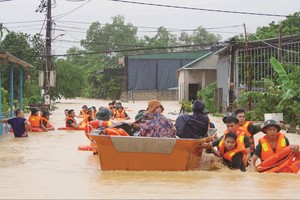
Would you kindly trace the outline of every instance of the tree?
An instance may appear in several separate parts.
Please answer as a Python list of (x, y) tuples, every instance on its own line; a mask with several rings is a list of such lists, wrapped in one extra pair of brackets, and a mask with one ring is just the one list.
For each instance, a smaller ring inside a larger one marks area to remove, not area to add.
[(3, 34), (4, 36), (4, 32), (5, 30), (8, 34), (10, 32), (7, 28), (3, 26), (3, 23), (0, 23), (0, 44), (2, 42)]
[(282, 35), (284, 36), (298, 34), (300, 33), (300, 12), (297, 12), (293, 14), (288, 16), (287, 17), (285, 20), (280, 21), (277, 23), (276, 24), (273, 20), (269, 25), (269, 26), (258, 27), (255, 35), (256, 36), (252, 35), (249, 36), (249, 40), (258, 40), (258, 38), (261, 39), (273, 38), (278, 37), (279, 29), (280, 27), (282, 30)]
[[(248, 112), (252, 116), (248, 116), (254, 120), (262, 120), (265, 113), (283, 113), (285, 118), (285, 122), (297, 122), (296, 115), (300, 113), (300, 91), (299, 87), (300, 83), (300, 66), (281, 65), (275, 58), (271, 58), (270, 63), (271, 61), (272, 66), (276, 72), (276, 76), (272, 79), (267, 78), (263, 79), (265, 91), (263, 92), (255, 91), (251, 91), (243, 92), (240, 98), (237, 102), (239, 106), (245, 105), (249, 96), (251, 95), (253, 101), (257, 103), (254, 111)], [(287, 71), (291, 71), (293, 73), (287, 73)]]
[(84, 82), (83, 71), (77, 67), (75, 67), (70, 63), (64, 60), (60, 59), (54, 62), (54, 70), (56, 70), (56, 87), (52, 88), (51, 91), (51, 96), (53, 99), (65, 97), (63, 98), (74, 98), (80, 96), (81, 96), (81, 92), (84, 86), (82, 83)]

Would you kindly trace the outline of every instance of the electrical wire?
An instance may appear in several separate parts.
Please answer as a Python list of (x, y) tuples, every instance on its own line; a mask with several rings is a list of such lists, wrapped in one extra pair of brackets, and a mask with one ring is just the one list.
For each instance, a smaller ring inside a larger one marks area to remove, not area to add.
[(54, 19), (58, 19), (66, 16), (76, 11), (77, 10), (90, 2), (92, 1), (90, 0), (88, 0), (88, 1), (84, 3), (78, 7), (65, 13), (60, 14), (52, 17)]
[(260, 41), (269, 46), (278, 50), (286, 51), (287, 52), (298, 54), (300, 54), (300, 52), (295, 51), (286, 49), (280, 48), (269, 43), (264, 40), (263, 40), (259, 38), (254, 34), (255, 35), (251, 35), (253, 36), (259, 41)]
[(223, 10), (217, 9), (213, 9), (197, 8), (193, 7), (177, 6), (162, 4), (158, 4), (142, 2), (129, 1), (123, 0), (107, 0), (116, 2), (132, 4), (136, 4), (150, 6), (162, 7), (171, 8), (181, 9), (194, 10), (206, 11), (213, 12), (229, 13), (234, 14), (254, 15), (263, 16), (283, 17), (287, 17), (287, 15), (272, 14), (266, 13), (257, 13), (251, 12), (233, 11)]

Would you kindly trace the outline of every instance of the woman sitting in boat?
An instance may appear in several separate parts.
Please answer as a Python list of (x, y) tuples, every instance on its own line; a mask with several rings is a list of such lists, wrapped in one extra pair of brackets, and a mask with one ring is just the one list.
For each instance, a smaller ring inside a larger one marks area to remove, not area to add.
[(220, 142), (218, 146), (218, 148), (219, 152), (215, 152), (215, 154), (223, 160), (223, 164), (231, 169), (237, 169), (242, 171), (246, 171), (246, 150), (244, 144), (239, 140), (237, 140), (237, 135), (232, 132), (228, 132)]
[[(297, 173), (299, 170), (300, 161), (299, 150), (299, 145), (290, 145), (288, 140), (285, 135), (280, 132), (280, 127), (275, 120), (267, 120), (264, 124), (262, 130), (266, 135), (264, 137), (260, 138), (255, 150), (254, 154), (251, 160), (251, 168), (253, 171), (257, 171), (261, 172), (265, 171), (272, 172), (286, 172)], [(258, 158), (262, 159), (261, 160), (261, 164), (257, 166), (255, 165)], [(299, 161), (297, 165), (295, 165), (295, 161)], [(292, 155), (292, 157), (289, 156)]]
[(125, 112), (125, 110), (122, 105), (118, 104), (120, 105), (117, 105), (116, 110), (114, 114), (113, 119), (117, 119), (124, 120), (130, 119), (129, 115)]
[(68, 114), (69, 114), (67, 118), (66, 119), (66, 127), (71, 127), (75, 129), (78, 129), (80, 126), (82, 122), (82, 121), (78, 123), (76, 121), (74, 118), (76, 115), (75, 116), (75, 112), (72, 108), (71, 110), (69, 110)]
[(152, 100), (148, 102), (148, 107), (141, 121), (140, 128), (140, 135), (146, 137), (170, 137), (174, 138), (176, 134), (176, 129), (172, 122), (163, 115), (162, 114), (164, 108), (161, 103), (157, 100)]
[(41, 129), (42, 127), (43, 131), (47, 131), (45, 132), (55, 130), (55, 128), (51, 125), (49, 121), (49, 117), (51, 114), (48, 110), (44, 110), (46, 111), (43, 111), (41, 119)]

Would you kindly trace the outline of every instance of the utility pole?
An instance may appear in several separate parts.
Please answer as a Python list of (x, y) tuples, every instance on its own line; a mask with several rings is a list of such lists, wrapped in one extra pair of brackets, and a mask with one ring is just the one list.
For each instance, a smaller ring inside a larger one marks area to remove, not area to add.
[[(244, 26), (245, 39), (246, 55), (246, 64), (247, 80), (247, 91), (251, 91), (252, 89), (252, 70), (250, 65), (249, 64), (249, 57), (248, 40), (246, 28), (246, 24), (244, 22), (243, 26)], [(251, 112), (252, 106), (252, 99), (251, 95), (249, 95), (248, 100), (248, 107)]]
[[(52, 66), (51, 47), (52, 37), (51, 33), (52, 29), (51, 8), (51, 0), (47, 0), (47, 12), (46, 16), (47, 20), (46, 29), (45, 50), (46, 58), (46, 62), (44, 74), (44, 95), (45, 99), (48, 98), (50, 102), (50, 71), (52, 70)], [(47, 95), (49, 96), (46, 96)]]

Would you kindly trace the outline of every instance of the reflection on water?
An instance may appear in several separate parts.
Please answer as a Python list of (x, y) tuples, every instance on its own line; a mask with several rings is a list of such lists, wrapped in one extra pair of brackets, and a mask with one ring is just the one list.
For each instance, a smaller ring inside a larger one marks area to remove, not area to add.
[[(192, 199), (225, 198), (229, 199), (254, 198), (258, 199), (275, 198), (282, 198), (295, 199), (299, 198), (300, 186), (300, 175), (288, 174), (263, 174), (234, 171), (224, 168), (217, 171), (210, 171), (206, 170), (179, 172), (154, 172), (144, 171), (140, 172), (124, 171), (101, 171), (98, 156), (93, 156), (91, 152), (77, 150), (77, 146), (89, 143), (82, 131), (57, 131), (42, 133), (31, 133), (29, 138), (14, 138), (12, 134), (4, 134), (0, 139), (0, 199), (33, 198), (60, 199), (64, 198), (79, 199), (88, 198), (109, 199), (143, 199), (147, 198), (160, 199)], [(69, 102), (57, 104), (59, 109), (55, 110), (50, 119), (56, 128), (64, 126), (64, 120), (63, 113), (65, 108), (74, 108), (78, 112), (83, 104), (99, 106), (106, 106), (108, 102), (96, 100), (87, 100), (80, 99)], [(147, 102), (139, 102), (134, 105), (128, 104), (130, 108), (137, 112), (145, 106)], [(300, 136), (288, 135), (291, 142), (300, 144)], [(172, 101), (168, 105), (173, 106), (169, 111), (175, 111)], [(134, 111), (129, 115), (134, 118)]]

